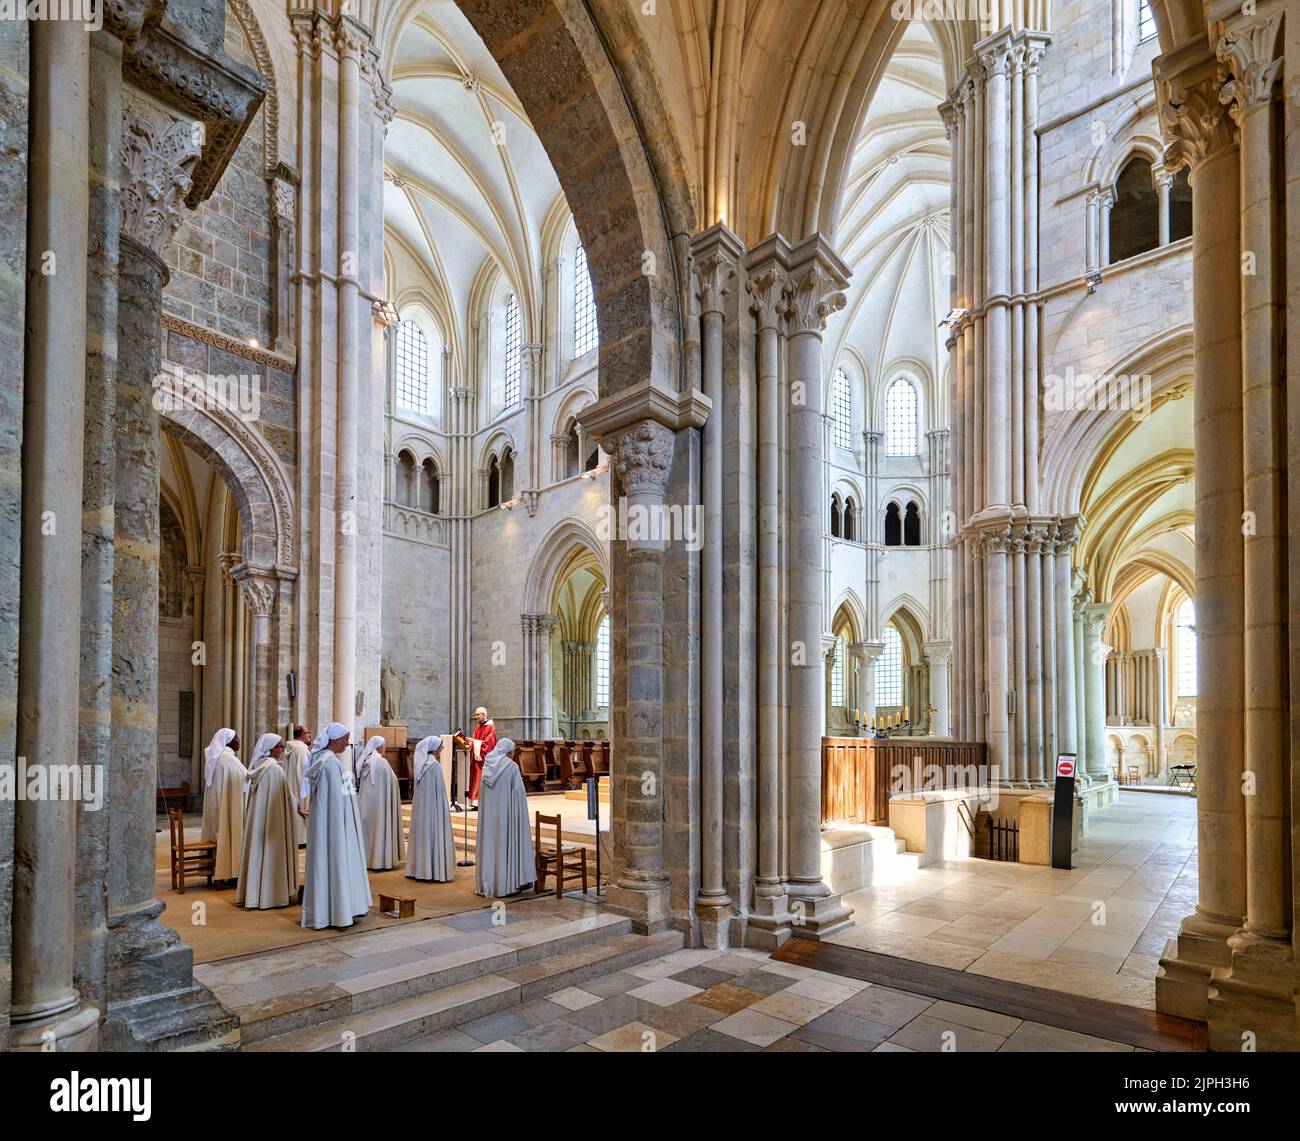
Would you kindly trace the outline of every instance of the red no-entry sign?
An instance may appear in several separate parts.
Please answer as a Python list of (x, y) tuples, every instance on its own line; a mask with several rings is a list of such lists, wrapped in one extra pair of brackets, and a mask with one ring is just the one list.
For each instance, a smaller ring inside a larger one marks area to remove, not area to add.
[(1058, 757), (1056, 773), (1057, 777), (1073, 777), (1075, 774), (1075, 767), (1074, 760), (1066, 755)]

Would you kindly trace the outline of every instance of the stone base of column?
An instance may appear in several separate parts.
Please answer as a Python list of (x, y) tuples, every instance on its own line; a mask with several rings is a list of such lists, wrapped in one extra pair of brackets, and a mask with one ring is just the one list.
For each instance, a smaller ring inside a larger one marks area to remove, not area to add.
[(606, 897), (607, 906), (613, 911), (628, 916), (636, 933), (645, 935), (658, 933), (670, 927), (669, 887), (665, 881), (653, 881), (646, 883), (615, 883), (609, 887)]
[(791, 929), (794, 937), (821, 941), (840, 931), (852, 926), (853, 909), (843, 904), (839, 893), (832, 892), (826, 884), (805, 885), (790, 883), (788, 887)]
[(159, 899), (109, 918), (108, 977), (109, 1008), (100, 1035), (101, 1049), (129, 1051), (236, 1049), (239, 1043), (239, 1020), (204, 987), (193, 979), (193, 952), (172, 929), (158, 921), (165, 905)]
[(720, 897), (698, 897), (696, 904), (699, 945), (703, 948), (714, 950), (727, 950), (730, 946), (731, 908), (729, 898), (724, 895)]
[(1300, 1022), (1297, 1018), (1295, 956), (1289, 940), (1270, 938), (1243, 931), (1230, 938), (1231, 966), (1212, 968), (1208, 1004), (1208, 1047), (1211, 1051), (1240, 1052), (1244, 1050), (1300, 1051)]
[(1217, 966), (1230, 966), (1231, 954), (1228, 941), (1238, 928), (1206, 919), (1198, 915), (1190, 915), (1183, 920), (1178, 936), (1167, 944), (1165, 954), (1159, 960), (1160, 970), (1156, 979), (1156, 1011), (1204, 1022), (1208, 1020), (1208, 1005), (1212, 970)]
[(772, 895), (756, 894), (749, 915), (744, 945), (751, 948), (770, 951), (776, 951), (793, 936), (793, 932), (788, 897), (782, 892)]
[(77, 1006), (49, 1017), (30, 1022), (10, 1022), (9, 1049), (15, 1052), (43, 1052), (52, 1049), (57, 1052), (93, 1052), (100, 1048), (99, 1023), (99, 1009), (79, 1002)]

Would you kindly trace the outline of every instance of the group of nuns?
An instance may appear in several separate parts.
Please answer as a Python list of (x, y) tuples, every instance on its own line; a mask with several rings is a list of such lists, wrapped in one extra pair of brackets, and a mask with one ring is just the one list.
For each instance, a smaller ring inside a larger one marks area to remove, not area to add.
[[(240, 743), (233, 729), (219, 729), (205, 751), (205, 789), (202, 839), (216, 842), (215, 880), (239, 879), (235, 902), (249, 909), (285, 908), (298, 896), (297, 849), (300, 817), (306, 818), (306, 861), (301, 892), (303, 928), (346, 927), (367, 914), (372, 898), (366, 869), (390, 870), (405, 858), (405, 876), (424, 881), (451, 882), (454, 878), (454, 844), (448, 799), (441, 761), (442, 737), (428, 736), (419, 741), (414, 751), (410, 835), (404, 836), (399, 782), (384, 754), (384, 737), (370, 737), (358, 761), (355, 781), (345, 758), (350, 730), (335, 721), (319, 733), (301, 770), (301, 787), (295, 787), (296, 766), (286, 767), (284, 739), (273, 732), (261, 735), (246, 769), (236, 753)], [(536, 880), (525, 788), (520, 771), (512, 759), (514, 742), (503, 738), (484, 759), (476, 844), (476, 890), (489, 899), (512, 895)]]

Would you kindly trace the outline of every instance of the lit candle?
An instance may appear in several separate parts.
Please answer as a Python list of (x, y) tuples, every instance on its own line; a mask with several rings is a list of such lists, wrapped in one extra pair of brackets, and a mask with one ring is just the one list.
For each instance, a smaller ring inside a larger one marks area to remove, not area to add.
[(903, 721), (909, 721), (908, 706), (905, 704), (903, 708), (903, 712), (902, 717)]

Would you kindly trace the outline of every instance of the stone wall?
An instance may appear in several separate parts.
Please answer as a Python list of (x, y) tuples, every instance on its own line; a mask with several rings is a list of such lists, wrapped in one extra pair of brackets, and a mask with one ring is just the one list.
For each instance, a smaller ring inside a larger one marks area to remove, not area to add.
[[(474, 518), (471, 571), (472, 593), (472, 660), (471, 689), (474, 705), (486, 705), (497, 724), (498, 735), (522, 732), (524, 670), (522, 660), (523, 634), (520, 616), (525, 605), (525, 588), (534, 558), (551, 531), (568, 519), (577, 519), (599, 534), (603, 505), (609, 502), (609, 476), (604, 474), (594, 479), (579, 478), (561, 482), (540, 495), (536, 516), (530, 517), (522, 504), (510, 511), (488, 510)], [(473, 709), (452, 711), (453, 718), (468, 719)]]
[(450, 728), (468, 727), (468, 714), (461, 710), (453, 720), (449, 710), (450, 666), (449, 647), (451, 559), (449, 549), (389, 533), (384, 535), (382, 608), (383, 656), (404, 680), (405, 690), (400, 717), (408, 723), (408, 740), (413, 741), (431, 733), (446, 733)]
[[(172, 277), (164, 292), (164, 311), (243, 341), (256, 340), (259, 345), (269, 345), (271, 334), (271, 225), (268, 188), (264, 167), (263, 118), (255, 115), (212, 197), (188, 215), (164, 254)], [(256, 63), (233, 14), (227, 8), (225, 46), (229, 56), (256, 70)]]

